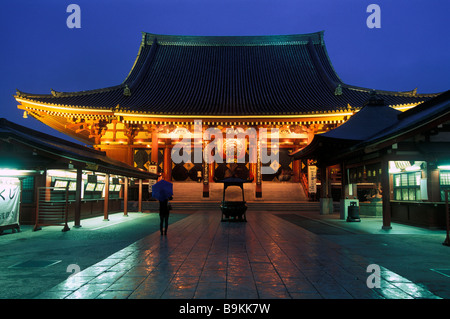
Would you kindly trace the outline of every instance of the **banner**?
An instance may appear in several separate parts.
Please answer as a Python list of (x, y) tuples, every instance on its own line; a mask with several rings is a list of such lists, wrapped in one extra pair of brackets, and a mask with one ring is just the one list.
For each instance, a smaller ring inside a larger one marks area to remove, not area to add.
[(309, 165), (308, 168), (308, 192), (311, 193), (316, 193), (317, 191), (316, 183), (317, 173), (317, 167), (312, 165)]
[(0, 177), (0, 226), (4, 226), (11, 225), (19, 223), (19, 217), (20, 195), (20, 183), (19, 179), (15, 178), (4, 178)]

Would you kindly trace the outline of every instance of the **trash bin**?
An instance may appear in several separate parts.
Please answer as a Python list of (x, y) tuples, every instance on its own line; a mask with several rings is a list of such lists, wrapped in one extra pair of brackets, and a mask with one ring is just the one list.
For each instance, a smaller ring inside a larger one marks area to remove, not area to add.
[(348, 213), (347, 222), (360, 222), (359, 211), (359, 207), (357, 204), (357, 202), (350, 202), (350, 204), (348, 207)]

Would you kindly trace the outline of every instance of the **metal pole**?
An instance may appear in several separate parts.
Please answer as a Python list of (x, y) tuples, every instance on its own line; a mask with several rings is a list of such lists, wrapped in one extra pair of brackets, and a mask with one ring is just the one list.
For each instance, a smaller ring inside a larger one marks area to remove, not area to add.
[(37, 225), (39, 225), (39, 215), (40, 207), (41, 195), (42, 191), (40, 190), (44, 187), (38, 187), (37, 189), (37, 193), (36, 210), (35, 227), (34, 225), (33, 231), (39, 230), (41, 228)]
[(450, 191), (450, 190), (444, 190), (445, 194), (445, 205), (446, 211), (445, 209), (446, 215), (446, 238), (444, 242), (443, 241), (443, 245), (450, 246), (450, 235), (449, 237), (450, 229), (450, 221), (449, 212), (448, 199), (448, 195)]
[(80, 228), (81, 226), (81, 197), (83, 184), (82, 177), (82, 169), (81, 167), (77, 167), (76, 178), (76, 189), (75, 202), (74, 223), (74, 228)]
[(70, 230), (70, 229), (68, 226), (68, 205), (69, 207), (68, 185), (65, 190), (65, 199), (64, 216), (64, 226), (62, 230), (64, 232)]

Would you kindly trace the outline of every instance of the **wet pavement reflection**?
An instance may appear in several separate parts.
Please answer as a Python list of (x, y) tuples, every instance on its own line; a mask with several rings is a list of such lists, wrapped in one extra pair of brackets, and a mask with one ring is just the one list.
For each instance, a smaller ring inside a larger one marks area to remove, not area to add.
[(174, 298), (265, 299), (269, 298), (298, 299), (351, 299), (387, 299), (439, 298), (423, 287), (381, 266), (380, 287), (369, 288), (366, 282), (369, 274), (366, 269), (370, 262), (336, 244), (270, 213), (247, 212), (247, 223), (222, 222), (217, 214), (198, 211), (170, 226), (167, 236), (161, 236), (158, 232), (144, 238), (117, 252), (100, 262), (71, 276), (65, 281), (42, 294), (37, 298), (57, 298), (82, 299), (105, 298), (109, 299)]

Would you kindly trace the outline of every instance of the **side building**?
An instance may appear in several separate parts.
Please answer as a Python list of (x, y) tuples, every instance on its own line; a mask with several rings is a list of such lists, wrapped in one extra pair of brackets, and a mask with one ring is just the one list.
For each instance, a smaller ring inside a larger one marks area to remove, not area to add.
[(143, 198), (142, 185), (143, 180), (156, 180), (158, 176), (110, 158), (104, 152), (87, 147), (45, 134), (11, 122), (5, 119), (0, 119), (0, 231), (7, 229), (18, 229), (21, 224), (35, 225), (36, 229), (43, 225), (59, 225), (72, 220), (75, 226), (81, 226), (81, 219), (103, 215), (106, 221), (110, 213), (123, 211), (126, 216), (128, 212), (128, 185), (133, 182), (138, 186), (138, 208), (140, 212)]
[(338, 167), (342, 173), (341, 194), (341, 218), (346, 219), (349, 202), (359, 202), (359, 212), (365, 216), (383, 216), (383, 228), (391, 228), (391, 221), (431, 228), (445, 228), (447, 223), (446, 210), (450, 188), (450, 90), (406, 112), (399, 112), (386, 105), (382, 99), (374, 95), (362, 109), (344, 124), (323, 134), (318, 134), (307, 147), (291, 154), (294, 160), (309, 159), (314, 161), (322, 173), (320, 178), (321, 190), (320, 197), (322, 214), (329, 214), (332, 208), (331, 177), (330, 171), (334, 167)]

